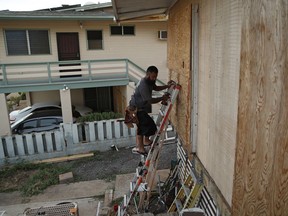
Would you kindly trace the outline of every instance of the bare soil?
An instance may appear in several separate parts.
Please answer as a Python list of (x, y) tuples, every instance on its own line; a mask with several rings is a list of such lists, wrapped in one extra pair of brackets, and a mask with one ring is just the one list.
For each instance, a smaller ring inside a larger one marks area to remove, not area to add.
[[(98, 152), (94, 153), (94, 156), (81, 159), (57, 163), (54, 165), (61, 166), (70, 166), (73, 174), (75, 182), (83, 181), (87, 181), (99, 179), (103, 179), (109, 181), (116, 179), (116, 175), (130, 173), (134, 173), (141, 159), (140, 155), (132, 153), (132, 148), (122, 148), (117, 151), (111, 149), (110, 151), (102, 152)], [(14, 190), (22, 186), (30, 176), (37, 172), (37, 170), (30, 171), (17, 171), (13, 176), (6, 179), (2, 179), (0, 183), (1, 190), (5, 189), (5, 191)], [(175, 143), (169, 144), (163, 146), (160, 156), (158, 164), (158, 169), (169, 169), (172, 160), (176, 160), (176, 144)]]

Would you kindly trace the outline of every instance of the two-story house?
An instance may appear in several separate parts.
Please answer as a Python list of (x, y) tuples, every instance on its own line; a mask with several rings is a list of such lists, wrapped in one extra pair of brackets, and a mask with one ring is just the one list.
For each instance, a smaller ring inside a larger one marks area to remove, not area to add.
[(159, 68), (159, 80), (166, 82), (168, 73), (166, 61), (167, 57), (166, 39), (167, 35), (166, 18), (143, 22), (139, 20), (132, 23), (116, 23), (111, 2), (99, 4), (77, 5), (64, 5), (60, 7), (33, 11), (0, 11), (0, 27), (1, 31), (0, 40), (0, 103), (1, 114), (0, 135), (10, 134), (10, 129), (5, 94), (13, 92), (25, 92), (29, 104), (44, 102), (59, 102), (62, 107), (64, 122), (72, 122), (71, 104), (87, 106), (97, 112), (108, 111), (123, 112), (133, 90), (133, 86), (144, 74), (145, 69), (152, 64)]

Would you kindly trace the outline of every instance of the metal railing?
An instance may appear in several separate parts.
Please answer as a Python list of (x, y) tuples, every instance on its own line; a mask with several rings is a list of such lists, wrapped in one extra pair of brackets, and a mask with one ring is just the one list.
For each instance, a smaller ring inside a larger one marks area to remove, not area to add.
[[(75, 88), (81, 88), (81, 85), (93, 84), (96, 88), (98, 82), (100, 87), (104, 85), (109, 86), (109, 82), (112, 85), (127, 85), (129, 81), (138, 82), (145, 74), (145, 70), (138, 66), (128, 59), (105, 59), (103, 60), (59, 61), (51, 62), (24, 63), (4, 64), (0, 65), (0, 93), (9, 93), (17, 90), (21, 92), (21, 88), (26, 91), (33, 90), (38, 86), (46, 86), (47, 90), (49, 85), (51, 89), (59, 89), (59, 86), (66, 84), (74, 85)], [(163, 84), (160, 80), (159, 84)]]

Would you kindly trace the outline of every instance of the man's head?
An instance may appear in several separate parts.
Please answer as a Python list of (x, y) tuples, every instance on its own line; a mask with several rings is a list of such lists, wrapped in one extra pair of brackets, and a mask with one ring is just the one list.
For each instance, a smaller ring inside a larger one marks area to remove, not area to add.
[(153, 66), (149, 66), (146, 71), (146, 77), (147, 81), (151, 84), (155, 84), (155, 83), (157, 79), (158, 74), (158, 70), (157, 67)]

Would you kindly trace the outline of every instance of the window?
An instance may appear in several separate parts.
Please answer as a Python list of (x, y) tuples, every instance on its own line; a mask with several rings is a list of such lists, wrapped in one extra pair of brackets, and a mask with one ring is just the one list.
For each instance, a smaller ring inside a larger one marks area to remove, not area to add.
[(5, 30), (6, 45), (7, 49), (7, 54), (10, 55), (31, 55), (46, 54), (50, 54), (50, 48), (49, 41), (48, 30)]
[(110, 29), (111, 35), (135, 35), (135, 27), (133, 26), (110, 26)]
[(53, 118), (47, 118), (43, 119), (40, 119), (40, 125), (38, 126), (42, 127), (45, 127), (54, 125), (58, 125), (57, 119)]
[(29, 120), (31, 121), (24, 122), (22, 126), (23, 131), (25, 129), (32, 129), (37, 127), (37, 120)]
[(103, 49), (103, 44), (102, 31), (100, 30), (88, 30), (87, 33), (88, 49), (89, 50)]

